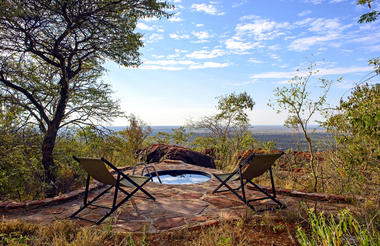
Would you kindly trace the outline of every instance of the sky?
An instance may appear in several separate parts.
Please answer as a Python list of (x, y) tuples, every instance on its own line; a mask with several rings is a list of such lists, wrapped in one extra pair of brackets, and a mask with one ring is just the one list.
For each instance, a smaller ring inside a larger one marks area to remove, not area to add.
[[(254, 110), (248, 112), (251, 125), (282, 125), (287, 116), (286, 112), (277, 113), (267, 105), (269, 100), (274, 98), (274, 88), (290, 85), (288, 81), (296, 74), (302, 74), (311, 63), (315, 63), (320, 75), (310, 82), (311, 97), (317, 97), (320, 93), (318, 77), (335, 80), (328, 95), (328, 103), (335, 106), (340, 99), (348, 96), (352, 87), (366, 80), (373, 69), (368, 64), (368, 59), (380, 56), (380, 21), (366, 24), (356, 23), (361, 14), (368, 12), (366, 6), (358, 6), (354, 0), (285, 0), (281, 1), (255, 0), (222, 0), (218, 1), (192, 0), (171, 0), (174, 5), (173, 16), (168, 19), (145, 19), (138, 22), (136, 31), (143, 34), (144, 47), (140, 48), (142, 64), (137, 68), (126, 68), (112, 62), (104, 64), (108, 71), (102, 80), (111, 84), (116, 98), (120, 100), (121, 109), (128, 114), (133, 114), (149, 125), (185, 125), (190, 121), (198, 121), (201, 117), (215, 114), (218, 97), (234, 93), (247, 92), (255, 102)], [(116, 119), (111, 125), (118, 126), (127, 125), (126, 119)], [(379, 10), (379, 3), (374, 3), (371, 8)], [(316, 115), (312, 120), (321, 120), (322, 116)], [(378, 75), (371, 83), (379, 83)], [(336, 82), (339, 77), (344, 77), (340, 83)]]

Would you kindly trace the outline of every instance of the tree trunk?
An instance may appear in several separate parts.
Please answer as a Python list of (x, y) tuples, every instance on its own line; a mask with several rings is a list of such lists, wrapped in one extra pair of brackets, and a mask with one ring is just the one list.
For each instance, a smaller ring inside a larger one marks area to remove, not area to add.
[(65, 111), (67, 104), (69, 92), (68, 89), (68, 82), (61, 78), (62, 85), (60, 93), (60, 98), (57, 105), (53, 119), (47, 124), (47, 130), (43, 140), (42, 147), (42, 163), (44, 168), (45, 176), (45, 181), (48, 185), (48, 188), (46, 190), (46, 196), (51, 197), (57, 194), (56, 183), (55, 184), (56, 178), (56, 168), (53, 156), (53, 152), (58, 131), (61, 123), (64, 118)]
[(310, 154), (310, 166), (312, 170), (314, 180), (314, 184), (313, 191), (316, 192), (317, 192), (318, 180), (317, 168), (315, 167), (314, 162), (315, 157), (314, 155), (314, 151), (312, 146), (312, 142), (310, 138), (308, 136), (306, 132), (304, 132), (305, 137), (308, 143), (309, 150)]
[(58, 128), (51, 125), (49, 125), (46, 133), (43, 140), (42, 145), (42, 162), (44, 169), (45, 179), (45, 183), (49, 185), (48, 186), (46, 192), (47, 197), (55, 196), (56, 192), (56, 177), (55, 172), (56, 170), (54, 161), (53, 156), (53, 151), (55, 146), (55, 142), (58, 130)]

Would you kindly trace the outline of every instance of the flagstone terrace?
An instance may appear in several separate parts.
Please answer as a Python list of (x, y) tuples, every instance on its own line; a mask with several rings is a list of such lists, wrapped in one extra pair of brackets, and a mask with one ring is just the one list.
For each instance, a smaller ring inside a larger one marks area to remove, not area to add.
[[(192, 229), (216, 224), (221, 221), (238, 219), (240, 217), (253, 212), (229, 191), (215, 194), (211, 193), (219, 183), (213, 176), (209, 181), (201, 183), (181, 185), (172, 185), (155, 183), (151, 182), (143, 187), (157, 199), (154, 201), (136, 196), (125, 203), (103, 223), (111, 223), (114, 229), (127, 232), (141, 232), (144, 226), (147, 233), (157, 233), (162, 231), (188, 228)], [(15, 219), (36, 223), (48, 223), (58, 220), (68, 219), (71, 214), (83, 203), (83, 189), (51, 199), (19, 203), (0, 202), (0, 212), (6, 220)], [(336, 210), (349, 206), (347, 199), (343, 197), (334, 195), (311, 193), (306, 193), (278, 188), (278, 199), (287, 204), (287, 209), (275, 211), (268, 211), (275, 216), (298, 209), (300, 200), (307, 202), (320, 201), (325, 210)], [(154, 164), (157, 170), (198, 170), (209, 174), (222, 172), (218, 170), (191, 165), (178, 161), (168, 160), (163, 162)], [(83, 211), (80, 215), (89, 219), (96, 220), (106, 213), (105, 209), (92, 207)], [(96, 204), (110, 206), (112, 202), (113, 194), (109, 193), (99, 199)], [(254, 202), (256, 208), (269, 208), (274, 207), (275, 203), (269, 200)], [(247, 195), (250, 199), (262, 197), (261, 193), (248, 186)], [(91, 186), (92, 190), (90, 198), (95, 196), (102, 191), (102, 186), (95, 182)], [(89, 222), (78, 220), (74, 220), (83, 225), (94, 225)], [(126, 173), (132, 173), (131, 168), (124, 168)], [(136, 170), (139, 175), (141, 170)]]

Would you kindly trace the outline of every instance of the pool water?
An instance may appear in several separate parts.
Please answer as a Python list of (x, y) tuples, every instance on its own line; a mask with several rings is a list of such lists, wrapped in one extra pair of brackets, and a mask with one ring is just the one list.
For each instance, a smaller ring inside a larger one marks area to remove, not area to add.
[[(158, 174), (163, 184), (192, 184), (204, 182), (209, 180), (212, 177), (208, 174), (200, 171), (190, 170), (165, 170), (163, 171), (158, 171)], [(154, 172), (150, 174), (153, 178), (153, 182), (160, 183), (158, 178)], [(149, 174), (144, 175), (149, 177)]]

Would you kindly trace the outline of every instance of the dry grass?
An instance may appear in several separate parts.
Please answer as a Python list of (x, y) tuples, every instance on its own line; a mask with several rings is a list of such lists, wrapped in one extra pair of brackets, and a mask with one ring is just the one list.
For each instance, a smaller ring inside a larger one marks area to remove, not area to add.
[(141, 233), (135, 234), (116, 232), (108, 225), (103, 225), (103, 229), (93, 226), (81, 226), (77, 223), (72, 221), (57, 221), (51, 224), (43, 225), (26, 223), (18, 220), (8, 221), (3, 220), (0, 224), (0, 245), (51, 245), (55, 246), (68, 245), (88, 246), (103, 245), (176, 245), (197, 245), (201, 246), (232, 245), (293, 245), (296, 243), (295, 234), (296, 229), (295, 226), (296, 222), (289, 217), (279, 216), (279, 214), (268, 213), (259, 215), (249, 215), (241, 218), (235, 221), (223, 222), (213, 226), (190, 230), (173, 231), (156, 234), (147, 234)]

